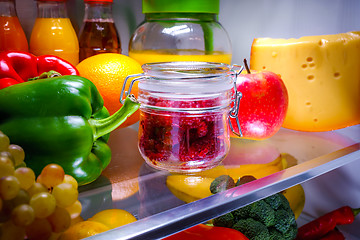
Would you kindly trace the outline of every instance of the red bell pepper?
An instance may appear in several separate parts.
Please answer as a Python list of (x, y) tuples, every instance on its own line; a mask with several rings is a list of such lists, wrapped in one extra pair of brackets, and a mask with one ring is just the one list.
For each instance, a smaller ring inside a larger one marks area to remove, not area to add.
[(30, 53), (18, 51), (5, 51), (0, 53), (0, 89), (16, 84), (20, 83), (25, 82), (29, 79), (37, 77), (43, 73), (52, 70), (57, 72), (63, 75), (79, 75), (79, 73), (75, 66), (64, 60), (56, 56), (50, 55), (44, 55), (36, 57), (36, 56)]
[(360, 213), (360, 208), (356, 209), (351, 208), (348, 206), (344, 206), (323, 215), (316, 219), (302, 226), (298, 229), (298, 233), (296, 239), (297, 240), (317, 240), (324, 236), (335, 229), (339, 225), (351, 224), (354, 220), (356, 215)]
[(345, 237), (344, 236), (340, 231), (336, 230), (332, 230), (329, 232), (324, 236), (319, 239), (321, 240), (345, 240)]
[(210, 226), (202, 224), (200, 224), (185, 230), (177, 233), (168, 237), (164, 238), (164, 240), (205, 240), (203, 239), (210, 240), (249, 240), (245, 235), (238, 231), (234, 229), (229, 228), (221, 227)]

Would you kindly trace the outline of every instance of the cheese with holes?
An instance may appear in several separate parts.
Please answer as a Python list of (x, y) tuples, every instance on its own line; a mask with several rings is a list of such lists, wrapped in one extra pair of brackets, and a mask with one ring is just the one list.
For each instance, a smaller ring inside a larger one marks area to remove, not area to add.
[(360, 123), (360, 32), (350, 32), (331, 35), (308, 36), (297, 39), (282, 39), (260, 38), (254, 39), (251, 49), (250, 66), (251, 70), (268, 70), (280, 74), (287, 88), (289, 97), (289, 104), (287, 114), (284, 122), (283, 127), (296, 130), (305, 131), (327, 131), (342, 128)]

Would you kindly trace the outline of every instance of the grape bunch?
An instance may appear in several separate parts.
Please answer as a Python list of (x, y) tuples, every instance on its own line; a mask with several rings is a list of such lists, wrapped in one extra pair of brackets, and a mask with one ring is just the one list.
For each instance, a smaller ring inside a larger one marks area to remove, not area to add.
[(10, 144), (9, 138), (0, 131), (0, 240), (17, 239), (21, 240), (26, 239), (31, 240), (56, 239), (70, 226), (72, 219), (79, 217), (82, 207), (78, 199), (78, 182), (71, 176), (66, 174), (61, 166), (56, 164), (50, 164), (44, 167), (40, 175), (36, 178), (34, 171), (26, 166), (24, 162), (25, 156), (24, 150), (19, 146), (14, 144)]

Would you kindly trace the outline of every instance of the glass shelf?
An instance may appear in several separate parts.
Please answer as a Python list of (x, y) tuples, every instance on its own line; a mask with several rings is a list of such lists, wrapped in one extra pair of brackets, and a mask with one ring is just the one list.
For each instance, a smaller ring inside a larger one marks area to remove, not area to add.
[(94, 236), (87, 239), (158, 239), (206, 221), (255, 201), (316, 177), (354, 161), (360, 159), (360, 125), (328, 132), (300, 132), (286, 129), (282, 129), (274, 136), (264, 141), (254, 141), (232, 138), (230, 151), (222, 165), (227, 168), (240, 168), (245, 164), (266, 164), (277, 158), (281, 153), (288, 156), (290, 167), (252, 182), (237, 187), (187, 204), (174, 196), (165, 184), (169, 172), (155, 170), (144, 163), (137, 148), (137, 131), (131, 128), (119, 129), (111, 134), (109, 144), (113, 152), (112, 161), (100, 178), (91, 184), (81, 187), (79, 198), (83, 205), (83, 218), (87, 219), (99, 211), (110, 208), (117, 208), (124, 209), (135, 215), (138, 221)]

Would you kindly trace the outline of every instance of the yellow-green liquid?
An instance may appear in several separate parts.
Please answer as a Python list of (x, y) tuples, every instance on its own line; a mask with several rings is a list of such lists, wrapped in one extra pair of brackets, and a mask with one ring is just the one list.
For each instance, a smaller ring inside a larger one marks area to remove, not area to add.
[(163, 62), (186, 61), (190, 61), (213, 62), (231, 64), (231, 60), (232, 56), (231, 53), (215, 52), (211, 52), (211, 54), (200, 54), (195, 51), (182, 51), (172, 53), (170, 50), (146, 50), (144, 51), (129, 51), (129, 57), (130, 57), (138, 61), (142, 65), (146, 63)]

